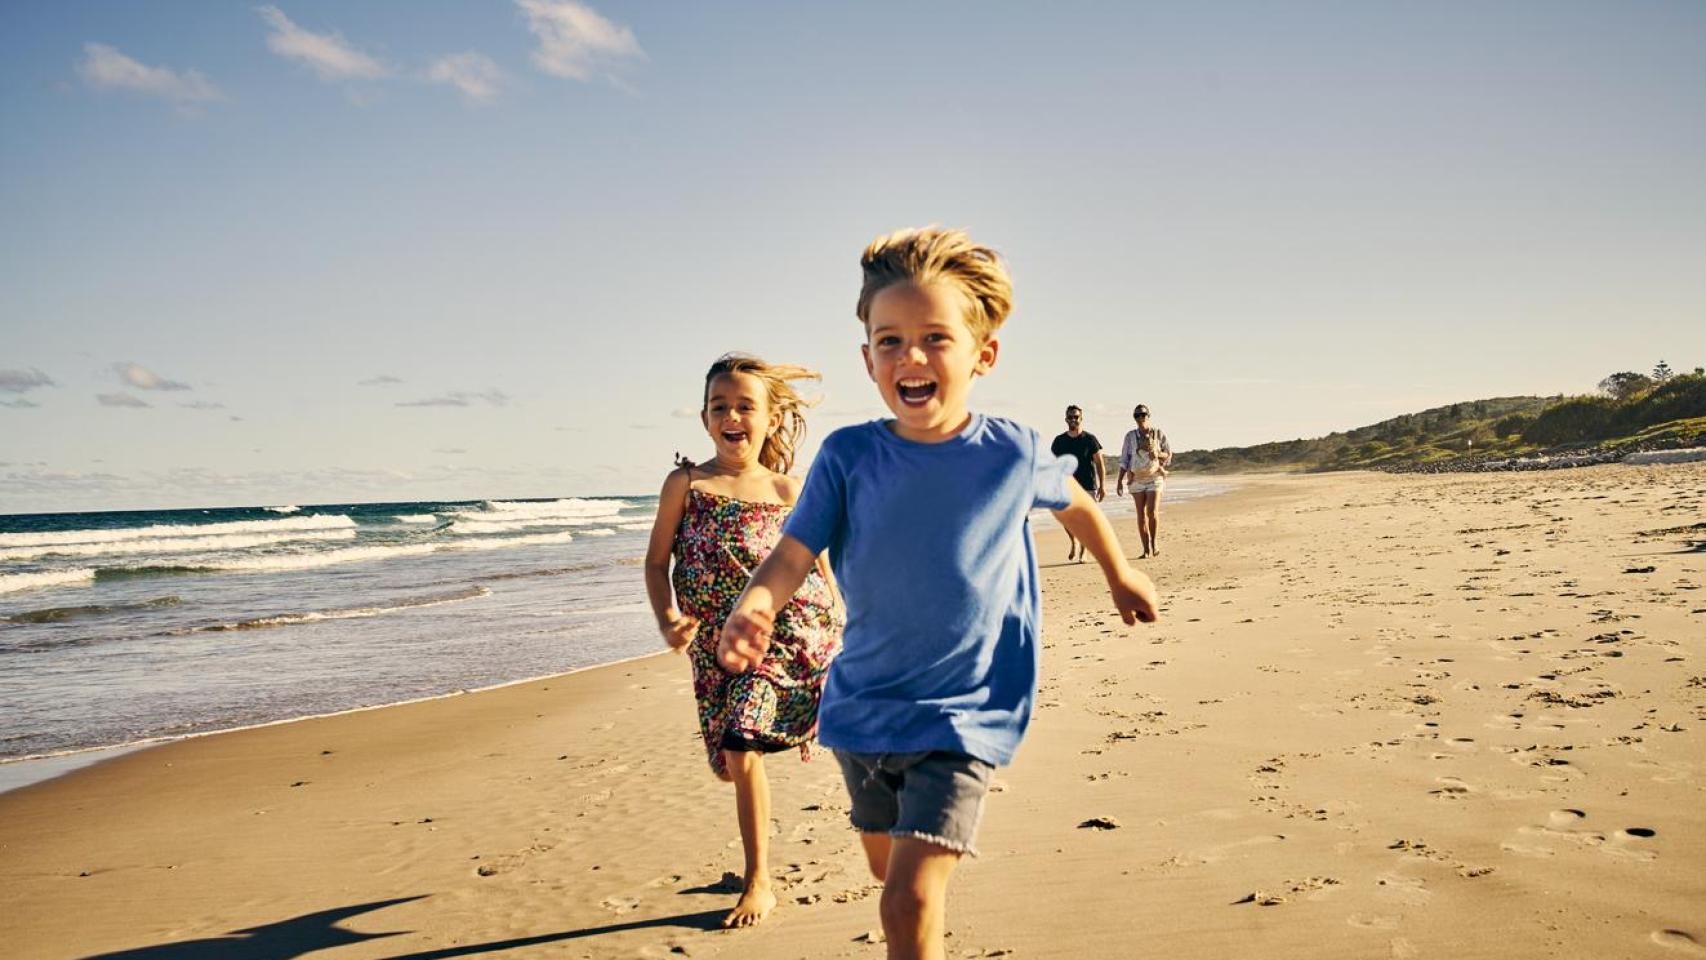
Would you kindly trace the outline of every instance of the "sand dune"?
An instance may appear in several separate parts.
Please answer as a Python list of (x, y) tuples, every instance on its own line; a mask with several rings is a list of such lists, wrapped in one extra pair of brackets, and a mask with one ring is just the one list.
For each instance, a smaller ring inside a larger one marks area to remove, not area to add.
[[(1047, 657), (1036, 722), (1015, 766), (1000, 771), (981, 839), (984, 856), (961, 867), (950, 909), (950, 957), (1706, 957), (1706, 592), (1706, 463), (1508, 475), (1257, 478), (1233, 493), (1164, 510), (1163, 556), (1145, 565), (1165, 591), (1165, 622), (1130, 630), (1109, 612), (1095, 565), (1064, 564), (1064, 538), (1043, 533)], [(762, 927), (733, 933), (712, 929), (733, 900), (729, 874), (741, 865), (729, 788), (707, 775), (697, 744), (685, 661), (663, 656), (495, 691), (169, 744), (0, 796), (0, 941), (17, 957), (708, 957), (881, 957), (877, 913), (832, 761), (772, 758), (779, 907)]]

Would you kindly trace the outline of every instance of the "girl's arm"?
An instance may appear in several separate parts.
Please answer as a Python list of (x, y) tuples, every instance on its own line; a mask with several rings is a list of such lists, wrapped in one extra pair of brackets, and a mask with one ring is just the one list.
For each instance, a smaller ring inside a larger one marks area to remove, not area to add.
[(677, 469), (668, 475), (663, 485), (644, 563), (644, 573), (648, 598), (661, 633), (668, 647), (679, 651), (691, 642), (698, 629), (698, 621), (684, 615), (675, 607), (670, 577), (670, 568), (676, 531), (683, 516), (689, 481), (686, 469)]
[(718, 645), (718, 660), (723, 669), (732, 673), (745, 673), (761, 663), (770, 643), (776, 614), (801, 586), (817, 559), (811, 550), (794, 537), (784, 534), (776, 546), (753, 574), (747, 586), (736, 602), (724, 626)]

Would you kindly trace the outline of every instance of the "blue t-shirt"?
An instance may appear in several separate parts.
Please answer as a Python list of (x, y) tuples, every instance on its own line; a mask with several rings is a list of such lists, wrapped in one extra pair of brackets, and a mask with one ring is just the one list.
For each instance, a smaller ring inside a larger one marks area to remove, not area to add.
[(825, 438), (784, 531), (815, 553), (826, 549), (849, 608), (842, 651), (832, 664), (821, 704), (819, 736), (824, 745), (861, 754), (953, 750), (997, 764), (1009, 763), (1029, 722), (1038, 675), (1041, 610), (1037, 567), (1026, 519), (1033, 507), (1065, 508), (1075, 458), (1053, 456), (1034, 430), (1007, 420), (974, 415), (966, 429), (948, 441), (926, 444), (900, 438), (882, 420), (840, 429)]

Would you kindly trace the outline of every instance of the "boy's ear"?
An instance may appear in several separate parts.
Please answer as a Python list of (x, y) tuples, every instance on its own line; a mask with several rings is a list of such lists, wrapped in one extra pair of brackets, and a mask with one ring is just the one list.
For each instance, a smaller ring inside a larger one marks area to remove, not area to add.
[(996, 363), (999, 352), (999, 342), (997, 338), (991, 337), (980, 346), (976, 363), (973, 370), (973, 375), (985, 375), (993, 369)]
[(865, 343), (860, 347), (866, 370), (868, 375), (874, 383), (876, 379), (869, 344)]

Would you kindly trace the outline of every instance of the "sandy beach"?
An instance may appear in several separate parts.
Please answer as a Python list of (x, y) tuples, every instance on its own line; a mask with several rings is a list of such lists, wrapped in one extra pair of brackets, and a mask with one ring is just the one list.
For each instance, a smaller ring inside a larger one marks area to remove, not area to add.
[[(1067, 564), (1059, 531), (1038, 533), (1045, 578), (1045, 677), (1035, 722), (1015, 765), (1000, 771), (980, 837), (984, 856), (959, 868), (949, 909), (951, 957), (1706, 957), (1706, 568), (1706, 463), (1481, 475), (1250, 477), (1231, 493), (1163, 509), (1162, 557), (1142, 563), (1164, 591), (1164, 623), (1127, 629), (1109, 612), (1096, 565)], [(755, 930), (717, 931), (740, 860), (730, 788), (709, 776), (697, 742), (686, 661), (663, 655), (503, 689), (169, 743), (0, 796), (0, 953), (21, 958), (128, 957), (881, 957), (875, 904), (833, 761), (771, 758), (780, 907)]]

